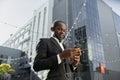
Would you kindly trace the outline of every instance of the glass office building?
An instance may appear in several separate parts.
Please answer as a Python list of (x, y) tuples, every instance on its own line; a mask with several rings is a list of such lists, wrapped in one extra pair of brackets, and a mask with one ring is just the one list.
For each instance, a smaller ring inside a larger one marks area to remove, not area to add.
[[(77, 40), (82, 46), (81, 48), (84, 52), (83, 56), (80, 57), (83, 58), (83, 63), (84, 63), (86, 64), (84, 65), (88, 67), (84, 67), (82, 68), (84, 69), (83, 72), (85, 72), (84, 70), (88, 70), (87, 71), (87, 75), (86, 73), (87, 76), (89, 71), (90, 71), (90, 76), (96, 72), (100, 65), (98, 65), (102, 62), (105, 63), (104, 56), (103, 47), (102, 43), (101, 32), (99, 20), (98, 10), (97, 5), (97, 1), (95, 0), (72, 0), (72, 16), (74, 20), (75, 18), (74, 27), (75, 31), (74, 31), (76, 38), (73, 39), (78, 39)], [(88, 79), (90, 78), (86, 78), (86, 80)], [(72, 40), (74, 41), (76, 40)], [(91, 78), (92, 80), (92, 77)]]
[[(120, 32), (119, 25), (119, 19), (118, 17), (107, 4), (102, 1), (104, 0), (56, 0), (54, 1), (53, 14), (53, 21), (56, 20), (56, 19), (65, 21), (67, 26), (67, 32), (65, 40), (65, 43), (70, 47), (74, 47), (75, 45), (75, 43), (79, 43), (81, 46), (82, 51), (83, 53), (81, 57), (81, 61), (83, 64), (83, 68), (81, 72), (79, 68), (78, 71), (78, 73), (83, 73), (82, 75), (80, 74), (77, 76), (82, 76), (82, 80), (107, 80), (108, 78), (111, 80), (115, 79), (116, 80), (117, 80), (119, 76), (117, 75), (118, 73), (119, 69), (120, 63), (111, 63), (110, 60), (115, 60), (115, 58), (120, 59), (119, 55), (120, 50), (118, 44), (119, 39), (119, 35), (116, 34), (116, 32), (118, 33)], [(101, 63), (103, 63), (105, 71), (105, 74), (101, 74)], [(112, 78), (110, 77), (111, 75), (112, 77)]]
[[(76, 1), (73, 0), (72, 4), (73, 8), (72, 12), (73, 11), (72, 15), (73, 13), (73, 19), (79, 18), (78, 19), (77, 21), (76, 19), (76, 24), (74, 24), (75, 31), (78, 31), (76, 35), (76, 36), (80, 37), (79, 40), (80, 44), (84, 44), (84, 48), (83, 46), (83, 48), (88, 51), (89, 59), (90, 60), (93, 62), (93, 70), (95, 71), (98, 66), (99, 68), (99, 63), (100, 61), (104, 62), (103, 48), (101, 36), (100, 25), (99, 21), (99, 17), (98, 13), (97, 4), (96, 0), (84, 0), (78, 1), (80, 0), (74, 0)], [(80, 34), (78, 33), (80, 30)], [(86, 45), (87, 43), (87, 46), (85, 46)], [(91, 53), (92, 51), (92, 55)]]
[(116, 32), (118, 38), (119, 46), (120, 48), (120, 16), (118, 15), (114, 12), (113, 12), (114, 24), (115, 24)]
[[(95, 71), (96, 73), (99, 67), (100, 62), (101, 62), (105, 63), (103, 50), (103, 46), (102, 43), (100, 27), (99, 18), (97, 5), (97, 1), (95, 0), (65, 0), (67, 1), (61, 0), (55, 0), (54, 4), (53, 13), (53, 22), (56, 19), (64, 20), (66, 23), (68, 27), (67, 30), (67, 36), (65, 42), (69, 47), (73, 47), (74, 46), (76, 42), (80, 44), (83, 51), (83, 55), (81, 57), (83, 65), (83, 68), (82, 73), (84, 74), (83, 76), (83, 80), (94, 80), (92, 76), (94, 73)], [(61, 7), (62, 12), (58, 11)], [(96, 80), (96, 78), (94, 79)], [(55, 5), (56, 4), (58, 5)]]

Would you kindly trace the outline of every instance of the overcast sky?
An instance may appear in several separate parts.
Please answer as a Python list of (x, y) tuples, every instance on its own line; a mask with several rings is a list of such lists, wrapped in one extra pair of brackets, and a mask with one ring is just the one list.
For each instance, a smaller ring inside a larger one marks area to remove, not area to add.
[(102, 0), (105, 2), (110, 6), (113, 10), (114, 11), (120, 16), (120, 0)]
[[(15, 26), (21, 27), (24, 26), (25, 23), (33, 17), (33, 13), (35, 9), (38, 9), (41, 5), (39, 4), (43, 3), (43, 1), (45, 2), (46, 0), (0, 0), (0, 45), (6, 41), (10, 36), (10, 34), (13, 34), (19, 29), (14, 27)], [(118, 0), (103, 0), (112, 7), (115, 12), (120, 15), (120, 1)], [(11, 26), (12, 25), (14, 26)]]

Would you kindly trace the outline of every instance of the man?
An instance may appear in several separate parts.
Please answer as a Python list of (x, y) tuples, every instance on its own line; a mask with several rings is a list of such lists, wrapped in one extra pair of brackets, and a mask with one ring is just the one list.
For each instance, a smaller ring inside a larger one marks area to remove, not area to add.
[(62, 21), (58, 21), (54, 22), (54, 24), (52, 28), (51, 26), (51, 31), (55, 32), (54, 33), (53, 37), (49, 38), (45, 38), (41, 39), (36, 48), (37, 56), (36, 56), (34, 61), (33, 68), (36, 72), (43, 70), (50, 69), (50, 71), (48, 72), (47, 79), (45, 80), (67, 80), (71, 77), (68, 75), (66, 75), (73, 72), (77, 67), (79, 63), (80, 59), (80, 48), (74, 48), (66, 49), (65, 45), (62, 44), (62, 40), (63, 40), (65, 36), (66, 26), (64, 22)]

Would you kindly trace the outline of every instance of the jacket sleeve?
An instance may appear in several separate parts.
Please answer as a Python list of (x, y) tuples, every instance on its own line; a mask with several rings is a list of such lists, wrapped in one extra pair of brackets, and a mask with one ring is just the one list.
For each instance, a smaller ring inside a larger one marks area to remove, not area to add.
[(48, 69), (52, 69), (53, 67), (53, 69), (57, 67), (58, 65), (57, 55), (49, 57), (47, 57), (47, 53), (49, 53), (47, 50), (47, 40), (43, 39), (41, 39), (36, 48), (37, 55), (36, 56), (33, 64), (33, 68), (36, 72), (37, 71)]

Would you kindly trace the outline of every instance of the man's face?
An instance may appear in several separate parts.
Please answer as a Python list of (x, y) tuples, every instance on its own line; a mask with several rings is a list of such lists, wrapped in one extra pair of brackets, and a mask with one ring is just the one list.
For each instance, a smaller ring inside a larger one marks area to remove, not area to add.
[(54, 33), (56, 37), (60, 40), (64, 39), (65, 36), (66, 26), (64, 23), (59, 23), (62, 25), (55, 27), (55, 29)]

